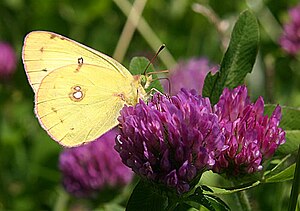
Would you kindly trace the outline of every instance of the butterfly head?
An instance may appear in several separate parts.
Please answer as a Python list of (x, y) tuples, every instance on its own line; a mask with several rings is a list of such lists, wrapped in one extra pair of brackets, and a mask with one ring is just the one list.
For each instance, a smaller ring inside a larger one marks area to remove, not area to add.
[(140, 83), (144, 89), (147, 89), (150, 85), (152, 81), (152, 75), (147, 75), (147, 74), (145, 75), (140, 75)]

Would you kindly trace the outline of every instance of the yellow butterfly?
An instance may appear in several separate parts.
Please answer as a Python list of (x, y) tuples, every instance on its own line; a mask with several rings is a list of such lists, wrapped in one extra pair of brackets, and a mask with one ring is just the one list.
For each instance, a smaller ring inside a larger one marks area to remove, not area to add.
[(106, 55), (65, 37), (51, 32), (43, 31), (33, 31), (25, 37), (22, 53), (22, 57), (28, 80), (35, 94), (35, 113), (41, 125), (53, 139), (62, 145), (70, 147), (80, 145), (94, 140), (118, 124), (117, 118), (121, 109), (125, 104), (130, 105), (135, 105), (139, 98), (146, 99), (145, 87), (146, 81), (151, 79), (145, 76), (138, 75), (132, 76), (128, 70), (115, 60)]

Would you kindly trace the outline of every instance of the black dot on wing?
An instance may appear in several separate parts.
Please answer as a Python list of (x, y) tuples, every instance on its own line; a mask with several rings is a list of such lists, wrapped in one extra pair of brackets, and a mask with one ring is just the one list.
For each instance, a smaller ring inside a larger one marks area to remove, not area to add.
[(57, 113), (57, 109), (56, 109), (53, 107), (52, 106), (51, 110), (56, 113)]
[(45, 72), (49, 71), (45, 68), (43, 69), (41, 70)]
[(75, 70), (75, 74), (77, 71), (78, 73), (83, 64), (83, 59), (84, 58), (80, 57), (78, 59), (78, 65), (76, 69)]
[(58, 37), (54, 34), (51, 34), (50, 39), (55, 39), (53, 38)]
[(81, 65), (83, 64), (83, 59), (84, 58), (80, 57), (78, 59), (78, 64)]

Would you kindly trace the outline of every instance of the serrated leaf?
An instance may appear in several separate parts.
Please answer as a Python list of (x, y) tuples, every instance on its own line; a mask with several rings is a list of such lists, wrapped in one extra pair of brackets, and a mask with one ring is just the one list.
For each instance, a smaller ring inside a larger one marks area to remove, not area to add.
[[(150, 61), (144, 57), (133, 57), (131, 61), (129, 66), (129, 70), (132, 75), (139, 75), (143, 74), (143, 73)], [(163, 88), (161, 84), (158, 80), (154, 80), (156, 81), (151, 82), (150, 86), (145, 90), (148, 92), (154, 88), (162, 93), (163, 93)], [(151, 63), (150, 66), (148, 68), (146, 73), (152, 72), (156, 71)], [(152, 74), (152, 78), (153, 80), (158, 78), (157, 75), (158, 74)]]
[(151, 186), (147, 184), (142, 181), (140, 181), (136, 186), (132, 193), (130, 198), (127, 204), (126, 210), (131, 211), (137, 211), (144, 210), (142, 211), (152, 210), (156, 210), (160, 211), (161, 210), (165, 210), (168, 204), (167, 203), (167, 197), (165, 197), (160, 194), (156, 193)]
[(225, 87), (231, 88), (231, 89), (243, 83), (245, 76), (252, 71), (253, 65), (254, 65), (258, 49), (259, 35), (259, 27), (255, 16), (250, 11), (246, 10), (239, 17), (234, 27), (228, 49), (227, 50), (222, 60), (221, 64), (220, 71), (214, 75), (208, 74), (205, 80), (203, 91), (203, 96), (211, 98), (210, 99), (213, 105), (218, 101), (219, 97)]
[(265, 179), (265, 183), (268, 183), (281, 182), (293, 179), (295, 169), (295, 165), (297, 164), (292, 164), (292, 165), (288, 167), (282, 171), (277, 174), (274, 175), (270, 177)]

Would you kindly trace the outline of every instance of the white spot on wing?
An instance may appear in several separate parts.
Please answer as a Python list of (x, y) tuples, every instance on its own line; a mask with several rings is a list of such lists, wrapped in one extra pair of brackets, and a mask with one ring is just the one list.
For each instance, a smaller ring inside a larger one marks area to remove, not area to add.
[(72, 87), (71, 86), (71, 91), (69, 95), (70, 99), (73, 101), (77, 102), (81, 101), (84, 97), (84, 90), (80, 87), (82, 86), (76, 85)]

